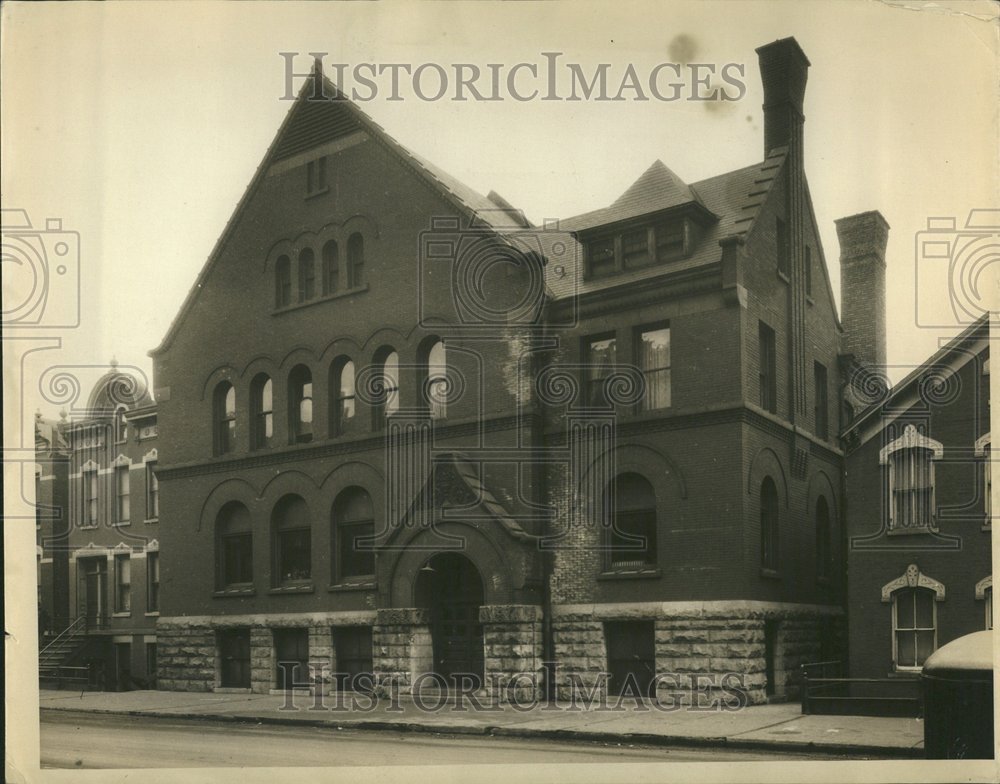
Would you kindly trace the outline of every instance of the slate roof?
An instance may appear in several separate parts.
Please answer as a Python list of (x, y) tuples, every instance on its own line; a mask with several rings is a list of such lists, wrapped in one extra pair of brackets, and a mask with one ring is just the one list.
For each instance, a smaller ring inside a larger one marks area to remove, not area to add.
[(563, 222), (566, 229), (581, 230), (626, 220), (669, 208), (691, 203), (702, 204), (696, 192), (665, 165), (661, 160), (656, 160), (611, 206), (586, 213)]
[[(582, 247), (574, 240), (573, 252), (566, 255), (566, 264), (550, 262), (546, 269), (546, 283), (555, 299), (614, 287), (718, 261), (721, 257), (720, 239), (730, 235), (747, 235), (785, 159), (787, 147), (774, 148), (763, 162), (685, 186), (665, 165), (657, 161), (610, 207), (559, 221), (561, 236), (598, 225), (595, 221), (621, 220), (640, 216), (685, 203), (679, 200), (686, 195), (719, 218), (705, 229), (692, 256), (662, 265), (655, 265), (633, 271), (592, 280), (584, 280), (584, 261)], [(559, 275), (558, 266), (564, 266), (563, 274)]]
[[(730, 234), (747, 234), (785, 157), (786, 148), (775, 148), (764, 162), (689, 185), (657, 159), (625, 192), (608, 207), (564, 220), (554, 226), (534, 227), (523, 215), (495, 193), (484, 196), (401, 145), (356, 105), (343, 97), (335, 85), (323, 76), (318, 62), (312, 78), (321, 80), (324, 95), (338, 97), (327, 100), (309, 100), (314, 83), (306, 81), (198, 277), (159, 346), (149, 353), (154, 356), (167, 349), (236, 223), (237, 217), (271, 164), (329, 140), (363, 130), (390, 149), (469, 218), (475, 218), (511, 244), (543, 254), (548, 262), (544, 273), (548, 296), (557, 299), (617, 286), (718, 261), (722, 253), (717, 241)], [(695, 204), (719, 218), (704, 232), (692, 257), (597, 280), (585, 281), (582, 249), (573, 232), (684, 205)]]

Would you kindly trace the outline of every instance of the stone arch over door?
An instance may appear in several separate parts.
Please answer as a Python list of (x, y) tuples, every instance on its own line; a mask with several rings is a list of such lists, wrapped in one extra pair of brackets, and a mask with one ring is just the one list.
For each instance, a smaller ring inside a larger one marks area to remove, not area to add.
[[(419, 572), (435, 556), (441, 553), (456, 552), (467, 558), (478, 571), (483, 583), (483, 605), (514, 604), (515, 577), (511, 568), (523, 571), (522, 559), (518, 557), (519, 546), (505, 546), (488, 535), (477, 525), (455, 521), (438, 521), (434, 526), (422, 529), (407, 540), (397, 540), (396, 546), (381, 552), (380, 561), (388, 562), (388, 593), (382, 597), (384, 607), (408, 608), (417, 607), (416, 585)], [(442, 541), (450, 542), (457, 538), (463, 539), (463, 547), (440, 547)]]

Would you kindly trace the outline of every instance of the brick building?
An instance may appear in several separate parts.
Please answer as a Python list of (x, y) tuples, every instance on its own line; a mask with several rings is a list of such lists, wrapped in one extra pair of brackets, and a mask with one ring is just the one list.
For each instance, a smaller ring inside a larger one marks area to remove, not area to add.
[(133, 375), (120, 371), (113, 360), (109, 371), (94, 385), (82, 414), (60, 422), (62, 473), (52, 484), (60, 499), (55, 517), (67, 523), (52, 543), (53, 559), (65, 573), (58, 586), (52, 633), (61, 635), (50, 649), (43, 648), (53, 637), (42, 641), (40, 677), (58, 682), (85, 679), (93, 688), (118, 689), (153, 686), (156, 678), (156, 621), (159, 611), (159, 496), (157, 476), (157, 415), (152, 398)]
[(917, 676), (927, 656), (937, 648), (962, 635), (992, 627), (991, 507), (990, 500), (989, 342), (988, 324), (984, 318), (947, 344), (890, 390), (871, 376), (854, 385), (850, 396), (870, 404), (845, 430), (846, 457), (848, 558), (849, 662), (852, 677), (879, 678)]
[(799, 662), (832, 655), (843, 636), (842, 452), (838, 443), (842, 339), (803, 166), (803, 105), (808, 61), (793, 38), (758, 49), (765, 93), (763, 158), (744, 168), (689, 185), (657, 160), (615, 203), (551, 226), (535, 227), (498, 194), (480, 195), (402, 147), (316, 72), (307, 80), (164, 340), (152, 353), (163, 457), (163, 608), (158, 624), (160, 688), (189, 690), (285, 688), (296, 682), (371, 672), (411, 688), (424, 673), (510, 679), (556, 662), (555, 684), (647, 689), (653, 672), (675, 673), (671, 685), (735, 672), (752, 703), (788, 694)]
[(36, 547), (39, 627), (40, 641), (47, 635), (65, 628), (69, 619), (68, 591), (68, 554), (65, 543), (69, 525), (68, 514), (69, 505), (68, 498), (69, 447), (64, 433), (68, 424), (64, 412), (59, 419), (46, 418), (39, 412), (35, 416), (34, 427), (36, 463), (35, 470)]

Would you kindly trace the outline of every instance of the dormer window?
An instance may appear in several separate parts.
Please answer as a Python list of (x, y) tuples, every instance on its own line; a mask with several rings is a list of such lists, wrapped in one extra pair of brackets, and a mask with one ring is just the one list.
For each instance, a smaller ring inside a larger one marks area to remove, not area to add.
[(599, 277), (644, 268), (682, 258), (690, 254), (692, 247), (692, 224), (685, 217), (675, 217), (647, 226), (629, 228), (619, 232), (597, 237), (587, 243), (587, 267), (588, 277)]

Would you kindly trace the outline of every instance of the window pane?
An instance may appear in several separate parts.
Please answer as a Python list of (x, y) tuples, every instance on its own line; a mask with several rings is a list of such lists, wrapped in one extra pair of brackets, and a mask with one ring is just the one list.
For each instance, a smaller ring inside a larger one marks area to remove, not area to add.
[(648, 234), (646, 228), (625, 233), (622, 238), (623, 248), (623, 257), (626, 268), (634, 268), (646, 266), (650, 263), (648, 248)]
[(916, 607), (916, 627), (924, 629), (933, 628), (934, 596), (933, 591), (917, 589), (915, 599)]
[(398, 366), (399, 362), (398, 354), (394, 351), (389, 354), (384, 363), (383, 367), (386, 387), (385, 410), (387, 414), (395, 412), (399, 406), (398, 394), (399, 378), (399, 370)]
[(902, 590), (895, 593), (896, 623), (897, 629), (912, 629), (914, 625), (914, 594), (912, 590)]
[(896, 664), (900, 667), (909, 667), (916, 666), (917, 662), (916, 653), (916, 643), (913, 631), (896, 631), (897, 649), (897, 655)]
[(614, 371), (616, 358), (616, 342), (614, 338), (608, 338), (591, 341), (588, 345), (586, 361), (587, 369), (589, 402), (593, 405), (606, 405), (607, 401), (604, 394), (603, 381)]
[(225, 415), (228, 419), (236, 416), (236, 403), (235, 388), (230, 386), (226, 392), (225, 401)]
[(589, 270), (591, 275), (600, 275), (609, 273), (614, 271), (615, 267), (615, 261), (614, 242), (613, 238), (604, 238), (590, 243), (588, 246), (588, 260)]
[(930, 654), (934, 652), (934, 633), (932, 629), (927, 631), (918, 631), (916, 634), (916, 665), (922, 665)]
[(643, 332), (640, 337), (639, 354), (639, 364), (644, 373), (646, 384), (646, 391), (641, 403), (641, 410), (652, 410), (669, 407), (671, 403), (670, 388), (670, 331), (668, 327), (656, 330)]
[(655, 235), (658, 261), (662, 261), (683, 255), (684, 247), (684, 233), (682, 220), (658, 224), (655, 228)]
[(299, 417), (302, 423), (307, 424), (312, 422), (312, 383), (305, 383), (302, 388), (302, 398), (300, 402)]

